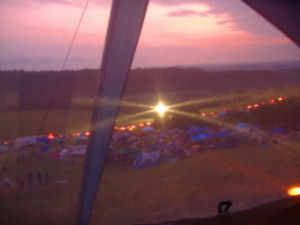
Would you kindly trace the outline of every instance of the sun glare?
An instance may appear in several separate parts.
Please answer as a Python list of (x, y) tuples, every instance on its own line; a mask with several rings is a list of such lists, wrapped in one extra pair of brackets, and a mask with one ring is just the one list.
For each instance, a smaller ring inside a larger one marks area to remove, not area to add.
[(161, 116), (165, 115), (164, 114), (168, 109), (169, 108), (162, 103), (160, 103), (153, 109)]

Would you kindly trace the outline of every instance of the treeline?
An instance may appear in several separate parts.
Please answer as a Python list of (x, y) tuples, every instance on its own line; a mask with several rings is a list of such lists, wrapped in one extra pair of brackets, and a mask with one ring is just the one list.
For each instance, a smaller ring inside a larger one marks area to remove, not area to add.
[(300, 119), (299, 115), (300, 107), (300, 98), (295, 96), (289, 98), (284, 101), (273, 104), (268, 104), (261, 106), (257, 108), (253, 108), (249, 111), (239, 111), (237, 110), (228, 112), (225, 116), (225, 120), (233, 121), (237, 121), (241, 122), (254, 124), (259, 125), (264, 128), (271, 129), (277, 127), (295, 130), (299, 130), (300, 126)]
[[(183, 101), (197, 97), (202, 97), (217, 94), (232, 92), (248, 89), (266, 89), (274, 86), (291, 84), (300, 82), (300, 70), (262, 71), (205, 71), (199, 68), (191, 68), (185, 69), (172, 67), (174, 68), (161, 68), (137, 69), (130, 71), (127, 83), (124, 92), (125, 98), (131, 98), (138, 102), (148, 103), (152, 103), (158, 99), (152, 97), (159, 94), (167, 96), (168, 102), (173, 103)], [(20, 110), (48, 108), (50, 102), (52, 109), (64, 109), (69, 108), (74, 99), (92, 99), (95, 93), (98, 71), (85, 69), (77, 71), (44, 71), (38, 72), (30, 71), (26, 72), (22, 71), (0, 71), (0, 98), (1, 104), (0, 109), (18, 108)]]

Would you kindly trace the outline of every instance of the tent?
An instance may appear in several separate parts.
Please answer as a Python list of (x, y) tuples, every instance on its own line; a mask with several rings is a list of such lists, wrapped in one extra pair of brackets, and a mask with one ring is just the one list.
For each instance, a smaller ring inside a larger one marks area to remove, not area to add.
[(149, 126), (147, 126), (143, 128), (140, 130), (145, 131), (153, 131), (155, 129)]
[(203, 133), (205, 132), (205, 128), (198, 126), (190, 126), (189, 128), (188, 126), (188, 130), (187, 128), (189, 134), (191, 135), (200, 134), (198, 133)]
[(13, 181), (8, 178), (4, 178), (0, 183), (0, 188), (15, 187), (15, 185)]
[(136, 169), (140, 169), (156, 165), (158, 164), (160, 156), (160, 152), (158, 150), (157, 152), (145, 153), (141, 153), (136, 156), (136, 158), (133, 163), (132, 167)]
[(8, 152), (9, 151), (9, 147), (5, 145), (1, 145), (0, 143), (0, 153)]
[(220, 133), (215, 134), (215, 136), (220, 137), (224, 137), (229, 135), (229, 133), (224, 131), (222, 132), (218, 132)]
[[(119, 102), (121, 98), (128, 71), (130, 67), (144, 20), (145, 14), (147, 9), (148, 1), (144, 0), (132, 1), (134, 0), (124, 0), (120, 1), (113, 1), (108, 31), (106, 44), (103, 55), (99, 80), (98, 97), (106, 98), (111, 97), (116, 100), (113, 104), (107, 101), (97, 101), (93, 118), (92, 129), (96, 135), (91, 135), (87, 158), (82, 180), (78, 208), (77, 224), (87, 224), (93, 207), (93, 201), (97, 193), (105, 157), (106, 150), (109, 144), (110, 135), (114, 123), (114, 119), (108, 121), (107, 118), (115, 118), (119, 107)], [(277, 5), (272, 1), (244, 0), (244, 1), (278, 27), (299, 45), (300, 43), (300, 38), (299, 25), (299, 11), (295, 9), (296, 3), (289, 7), (282, 7), (284, 0), (276, 1)], [(99, 138), (101, 138), (101, 146), (99, 149)], [(245, 223), (249, 221), (249, 216), (248, 218)], [(141, 156), (141, 159), (145, 158)]]
[(205, 134), (207, 133), (203, 134), (200, 134), (196, 136), (192, 137), (191, 136), (191, 140), (195, 141), (200, 140), (206, 139), (214, 136), (210, 134)]
[(269, 132), (272, 134), (280, 134), (285, 133), (288, 131), (286, 129), (280, 128), (276, 127), (278, 128), (275, 128)]
[(55, 159), (57, 159), (59, 155), (59, 152), (53, 152), (50, 154), (50, 158)]

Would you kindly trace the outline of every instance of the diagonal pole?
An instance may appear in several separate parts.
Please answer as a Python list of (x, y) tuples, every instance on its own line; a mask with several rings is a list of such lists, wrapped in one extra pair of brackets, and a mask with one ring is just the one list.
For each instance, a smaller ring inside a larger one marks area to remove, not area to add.
[(85, 225), (89, 224), (90, 219), (93, 206), (97, 193), (100, 182), (104, 164), (106, 152), (109, 144), (112, 132), (126, 80), (133, 58), (142, 27), (148, 4), (148, 0), (114, 0), (112, 6), (107, 34), (105, 44), (100, 72), (98, 79), (98, 84), (96, 96), (96, 102), (91, 123), (91, 130), (83, 172), (83, 174), (79, 196), (76, 225)]

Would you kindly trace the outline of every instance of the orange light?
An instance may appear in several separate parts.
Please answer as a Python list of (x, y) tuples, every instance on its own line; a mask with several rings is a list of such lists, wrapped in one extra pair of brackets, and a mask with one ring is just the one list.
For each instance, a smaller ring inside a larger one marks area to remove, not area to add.
[(116, 126), (114, 126), (114, 129), (116, 130), (120, 129)]
[(280, 97), (279, 96), (278, 101), (282, 101), (283, 99), (284, 98)]
[(5, 140), (4, 145), (8, 145), (8, 142), (6, 141)]
[(90, 132), (88, 131), (84, 133), (86, 134), (84, 135), (89, 136), (90, 134)]
[(256, 108), (260, 106), (257, 104), (252, 105)]
[(142, 127), (144, 126), (144, 123), (140, 123), (139, 126)]
[(248, 104), (247, 109), (251, 109), (252, 107), (253, 106), (249, 105)]
[(53, 139), (54, 137), (55, 136), (51, 133), (49, 133), (48, 136), (49, 139)]
[(122, 130), (123, 130), (127, 129), (124, 127), (119, 128)]
[(61, 138), (64, 136), (61, 134), (59, 134), (58, 137)]
[(135, 129), (136, 127), (136, 125), (132, 125), (131, 128)]
[(80, 136), (80, 133), (78, 132), (77, 131), (76, 136)]
[(202, 116), (205, 117), (206, 115), (206, 113), (202, 113)]
[(164, 105), (164, 104), (160, 102), (154, 109), (161, 117), (163, 117), (165, 113), (168, 109), (168, 107)]
[(271, 98), (270, 103), (275, 103), (275, 101), (276, 100), (272, 99)]
[(288, 195), (293, 196), (300, 195), (300, 187), (294, 187), (292, 188), (291, 188), (287, 191)]
[(214, 115), (216, 113), (212, 112), (211, 111), (211, 115)]
[(150, 122), (146, 122), (147, 127), (148, 126), (151, 126), (153, 124)]

